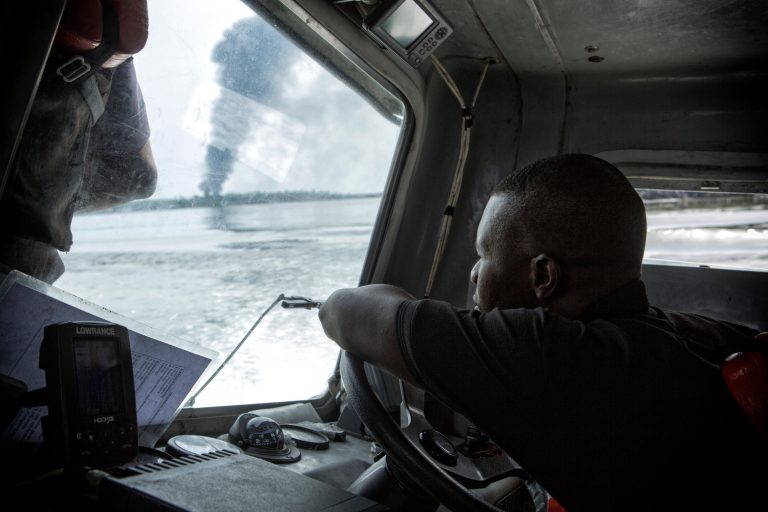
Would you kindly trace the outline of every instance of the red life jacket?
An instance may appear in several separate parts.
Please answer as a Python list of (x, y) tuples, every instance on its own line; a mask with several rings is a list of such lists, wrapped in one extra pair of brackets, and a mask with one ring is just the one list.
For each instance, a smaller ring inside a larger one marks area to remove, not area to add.
[(731, 355), (723, 362), (722, 371), (726, 384), (737, 402), (741, 407), (757, 430), (764, 438), (768, 440), (768, 331), (757, 335), (756, 339), (762, 342), (763, 349), (758, 351), (739, 352)]
[[(68, 49), (75, 54), (91, 51), (98, 47), (104, 39), (102, 0), (69, 0), (66, 6), (55, 40), (55, 44)], [(103, 0), (109, 3), (117, 17), (119, 28), (119, 37), (114, 53), (107, 57), (102, 67), (109, 68), (117, 66), (131, 56), (139, 52), (146, 43), (148, 35), (148, 16), (146, 0)]]

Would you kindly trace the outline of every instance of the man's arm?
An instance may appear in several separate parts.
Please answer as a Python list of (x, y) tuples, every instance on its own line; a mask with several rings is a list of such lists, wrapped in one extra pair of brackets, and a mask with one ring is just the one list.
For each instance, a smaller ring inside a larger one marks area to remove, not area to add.
[(397, 337), (397, 314), (400, 304), (415, 298), (396, 286), (376, 284), (355, 288), (341, 289), (332, 293), (320, 308), (319, 317), (327, 336), (334, 341), (343, 349), (387, 371), (404, 380), (414, 383), (418, 382), (408, 368), (401, 353)]

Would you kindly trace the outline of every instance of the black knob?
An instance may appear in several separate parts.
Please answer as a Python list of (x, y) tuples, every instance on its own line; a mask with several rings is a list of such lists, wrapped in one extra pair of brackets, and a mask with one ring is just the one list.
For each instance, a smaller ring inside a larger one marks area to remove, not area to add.
[(434, 430), (423, 430), (418, 436), (423, 446), (430, 455), (438, 461), (449, 466), (455, 466), (458, 458), (458, 454), (455, 448), (449, 439), (442, 434)]
[(476, 427), (471, 426), (466, 429), (465, 441), (466, 447), (471, 451), (479, 450), (485, 448), (488, 441), (488, 436)]

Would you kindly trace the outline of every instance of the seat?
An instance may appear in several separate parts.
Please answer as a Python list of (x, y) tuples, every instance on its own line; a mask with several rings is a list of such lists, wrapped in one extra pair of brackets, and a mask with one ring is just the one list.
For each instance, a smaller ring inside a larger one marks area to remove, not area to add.
[[(755, 336), (759, 343), (756, 350), (735, 353), (726, 358), (721, 367), (722, 373), (727, 386), (736, 401), (744, 411), (763, 438), (768, 439), (768, 332), (764, 332)], [(565, 512), (565, 510), (554, 498), (550, 498), (547, 507), (547, 512)]]

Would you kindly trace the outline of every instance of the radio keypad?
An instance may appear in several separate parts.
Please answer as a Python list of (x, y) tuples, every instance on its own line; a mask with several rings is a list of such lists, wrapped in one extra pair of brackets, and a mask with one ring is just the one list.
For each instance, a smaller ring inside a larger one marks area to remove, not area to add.
[[(435, 31), (433, 35), (431, 35), (424, 39), (418, 48), (411, 52), (409, 56), (416, 64), (420, 63), (423, 57), (428, 56), (437, 47), (440, 42), (448, 33), (448, 29), (444, 27), (441, 27)], [(420, 57), (416, 56), (417, 52)]]

